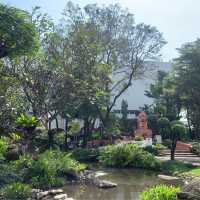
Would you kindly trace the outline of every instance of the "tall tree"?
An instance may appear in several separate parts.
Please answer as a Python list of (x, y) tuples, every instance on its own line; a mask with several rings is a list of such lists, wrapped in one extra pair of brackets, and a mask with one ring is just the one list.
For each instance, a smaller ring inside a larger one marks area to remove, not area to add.
[(25, 11), (14, 7), (10, 7), (6, 5), (2, 4), (0, 4), (0, 19), (1, 23), (0, 28), (0, 58), (2, 58), (8, 56), (13, 56), (24, 55), (31, 52), (38, 49), (38, 37), (37, 32), (34, 25), (31, 21), (31, 17), (28, 12)]
[[(108, 70), (110, 76), (107, 75), (106, 81), (101, 82), (101, 90), (107, 94), (104, 101), (106, 103), (106, 107), (100, 107), (97, 105), (101, 118), (106, 127), (110, 113), (119, 97), (131, 86), (133, 80), (141, 76), (145, 70), (149, 70), (149, 65), (145, 65), (145, 61), (155, 59), (161, 48), (165, 43), (161, 33), (154, 27), (148, 25), (135, 23), (133, 15), (126, 10), (124, 10), (118, 5), (111, 5), (107, 7), (100, 7), (95, 4), (88, 5), (83, 9), (69, 2), (64, 12), (65, 22), (62, 26), (62, 33), (66, 33), (66, 39), (70, 36), (76, 40), (70, 38), (72, 50), (70, 55), (68, 54), (71, 66), (76, 67), (80, 75), (80, 70), (84, 71), (89, 65), (91, 69), (97, 66), (102, 66)], [(86, 76), (91, 73), (82, 73)], [(79, 39), (77, 40), (77, 35)]]
[(200, 39), (197, 39), (196, 41), (184, 44), (180, 49), (178, 49), (180, 55), (179, 56), (175, 61), (175, 67), (176, 77), (177, 89), (181, 94), (183, 105), (187, 113), (188, 125), (190, 129), (193, 129), (194, 137), (199, 138), (200, 138), (200, 89), (199, 91), (200, 85), (200, 75), (199, 77), (200, 71)]

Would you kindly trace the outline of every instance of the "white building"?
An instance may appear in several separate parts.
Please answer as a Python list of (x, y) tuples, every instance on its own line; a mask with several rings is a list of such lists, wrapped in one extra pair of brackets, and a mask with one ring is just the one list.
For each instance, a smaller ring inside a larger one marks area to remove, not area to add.
[(137, 110), (141, 107), (142, 107), (146, 104), (152, 104), (154, 100), (144, 95), (145, 94), (145, 90), (149, 90), (150, 84), (154, 82), (157, 77), (157, 71), (161, 70), (166, 72), (172, 69), (172, 63), (168, 62), (155, 62), (155, 64), (156, 68), (149, 73), (146, 73), (145, 77), (143, 79), (135, 80), (132, 82), (132, 86), (128, 88), (128, 90), (124, 92), (121, 96), (117, 101), (115, 108), (116, 110), (121, 109), (121, 103), (123, 99), (127, 101), (128, 103), (128, 109), (131, 110)]

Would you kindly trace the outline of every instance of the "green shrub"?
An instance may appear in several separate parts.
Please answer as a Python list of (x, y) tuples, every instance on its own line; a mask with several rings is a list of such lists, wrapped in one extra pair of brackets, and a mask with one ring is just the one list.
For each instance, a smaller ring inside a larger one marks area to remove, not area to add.
[(163, 141), (163, 145), (169, 148), (171, 148), (172, 142), (170, 139), (166, 139), (164, 140)]
[(99, 158), (100, 162), (106, 166), (113, 167), (117, 167), (121, 168), (126, 167), (133, 167), (149, 169), (155, 170), (159, 170), (160, 168), (160, 162), (151, 154), (145, 151), (137, 145), (133, 144), (123, 144), (119, 145), (110, 145), (101, 150)]
[(97, 161), (98, 159), (99, 154), (99, 150), (97, 149), (86, 149), (88, 148), (82, 149), (82, 148), (80, 149), (75, 149), (72, 154), (75, 159), (79, 161)]
[(158, 155), (158, 150), (153, 146), (148, 146), (144, 148), (144, 150), (154, 155)]
[(22, 171), (18, 171), (13, 167), (14, 166), (8, 163), (2, 163), (4, 164), (0, 164), (0, 187), (5, 186), (3, 185), (9, 184), (14, 182), (23, 181), (23, 179), (20, 173)]
[(162, 163), (162, 171), (164, 171), (166, 173), (175, 175), (178, 174), (182, 173), (187, 172), (194, 168), (192, 164), (180, 162), (181, 161), (173, 161), (169, 160), (171, 161), (166, 161)]
[(135, 141), (144, 141), (144, 137), (140, 136), (138, 137), (137, 138), (136, 136)]
[(19, 176), (23, 181), (24, 182), (30, 181), (32, 168), (34, 161), (30, 155), (22, 155), (24, 156), (20, 156), (18, 160), (10, 162), (10, 166), (12, 166), (12, 167), (15, 171), (17, 176)]
[(45, 188), (49, 188), (55, 186), (60, 186), (64, 184), (65, 182), (63, 175), (64, 174), (70, 171), (78, 172), (79, 171), (84, 170), (86, 166), (71, 158), (69, 154), (63, 153), (59, 151), (55, 151), (49, 150), (41, 154), (40, 153), (38, 160), (33, 163), (31, 171), (31, 177), (32, 175), (31, 181), (34, 187)]
[(22, 114), (17, 118), (16, 123), (18, 125), (24, 127), (37, 126), (38, 122), (38, 119), (34, 116), (32, 116), (32, 117), (25, 114)]
[(141, 194), (139, 199), (142, 200), (176, 200), (176, 196), (177, 192), (180, 192), (180, 188), (171, 186), (163, 185), (158, 185), (147, 189)]
[(192, 144), (192, 152), (198, 155), (200, 155), (200, 142), (196, 142)]
[(1, 191), (2, 194), (4, 198), (11, 200), (22, 200), (26, 199), (31, 196), (31, 187), (28, 185), (22, 183), (16, 182), (17, 183), (13, 183), (5, 186)]
[(0, 155), (5, 155), (6, 152), (8, 148), (9, 143), (9, 139), (6, 137), (1, 137), (0, 140)]
[(159, 153), (159, 151), (161, 151), (167, 148), (167, 147), (161, 144), (155, 144), (157, 145), (149, 146), (145, 147), (144, 150), (154, 155), (158, 155)]

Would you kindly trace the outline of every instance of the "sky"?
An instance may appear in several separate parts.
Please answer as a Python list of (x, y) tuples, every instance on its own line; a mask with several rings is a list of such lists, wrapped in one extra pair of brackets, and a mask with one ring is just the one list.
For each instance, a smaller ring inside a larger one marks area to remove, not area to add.
[[(88, 4), (95, 3), (101, 5), (105, 5), (118, 3), (124, 8), (128, 8), (130, 12), (134, 14), (135, 16), (136, 23), (144, 22), (145, 24), (149, 24), (157, 27), (160, 32), (162, 32), (165, 39), (167, 43), (161, 52), (163, 61), (168, 61), (178, 56), (176, 48), (180, 48), (182, 44), (196, 40), (200, 35), (200, 28), (199, 24), (200, 16), (200, 0), (72, 0), (73, 2), (78, 4), (82, 7)], [(44, 12), (47, 12), (55, 21), (61, 18), (61, 14), (66, 4), (67, 0), (0, 0), (0, 2), (20, 8), (26, 10), (30, 11), (32, 7), (36, 6), (40, 6)]]

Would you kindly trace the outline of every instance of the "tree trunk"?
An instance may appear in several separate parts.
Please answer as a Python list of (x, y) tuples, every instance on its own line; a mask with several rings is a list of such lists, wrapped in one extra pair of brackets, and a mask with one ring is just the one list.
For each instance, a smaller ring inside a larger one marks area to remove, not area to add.
[(188, 108), (186, 110), (186, 115), (187, 121), (189, 132), (191, 139), (194, 139), (195, 136), (193, 135), (191, 125), (189, 113)]
[(49, 149), (53, 147), (53, 133), (51, 129), (51, 120), (49, 121), (48, 134), (48, 145)]
[(57, 132), (59, 128), (58, 124), (58, 120), (57, 117), (55, 117), (56, 125), (56, 130)]
[(175, 140), (172, 140), (171, 151), (171, 160), (174, 160), (175, 158), (175, 153), (177, 141), (177, 139), (173, 139)]
[(89, 132), (89, 121), (90, 120), (86, 119), (84, 121), (84, 132), (83, 143), (83, 147), (86, 147), (87, 145), (88, 138)]
[(68, 120), (69, 119), (65, 118), (65, 136), (64, 147), (67, 152), (68, 149)]

